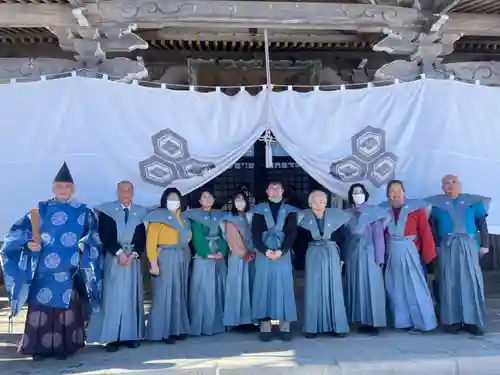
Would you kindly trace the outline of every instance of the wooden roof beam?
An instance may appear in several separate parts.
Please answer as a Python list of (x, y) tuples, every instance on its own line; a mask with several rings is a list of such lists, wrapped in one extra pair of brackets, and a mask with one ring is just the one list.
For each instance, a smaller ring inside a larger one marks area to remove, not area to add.
[[(115, 0), (96, 3), (85, 3), (85, 16), (90, 24), (100, 28), (125, 27), (132, 23), (137, 24), (139, 28), (158, 29), (171, 26), (182, 27), (201, 27), (264, 28), (284, 30), (297, 29), (345, 30), (363, 32), (381, 32), (385, 29), (413, 31), (421, 30), (428, 20), (428, 16), (413, 8), (363, 4), (315, 3), (248, 1), (221, 1), (192, 0), (188, 2), (184, 0)], [(74, 28), (77, 23), (70, 7), (66, 4), (14, 4), (0, 3), (0, 27), (29, 27)], [(461, 33), (465, 35), (488, 36), (500, 36), (500, 15), (476, 15), (456, 13), (451, 12), (448, 21), (440, 30), (444, 33)]]

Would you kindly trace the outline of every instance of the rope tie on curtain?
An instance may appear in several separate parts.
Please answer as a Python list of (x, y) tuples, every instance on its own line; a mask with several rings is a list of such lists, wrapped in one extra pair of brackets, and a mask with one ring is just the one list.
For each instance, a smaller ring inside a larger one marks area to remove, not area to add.
[(264, 142), (265, 144), (265, 164), (266, 168), (273, 168), (273, 158), (272, 143), (277, 141), (276, 140), (271, 131), (268, 127), (265, 131), (264, 134), (257, 140)]

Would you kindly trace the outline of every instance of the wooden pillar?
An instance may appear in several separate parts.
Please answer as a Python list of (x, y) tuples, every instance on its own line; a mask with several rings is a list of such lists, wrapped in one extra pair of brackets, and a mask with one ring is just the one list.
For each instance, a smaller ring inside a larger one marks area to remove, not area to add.
[(265, 191), (267, 187), (267, 170), (265, 166), (265, 144), (261, 141), (256, 141), (254, 149), (254, 163), (255, 161), (254, 170), (254, 195), (257, 203), (263, 202), (266, 198), (266, 194)]

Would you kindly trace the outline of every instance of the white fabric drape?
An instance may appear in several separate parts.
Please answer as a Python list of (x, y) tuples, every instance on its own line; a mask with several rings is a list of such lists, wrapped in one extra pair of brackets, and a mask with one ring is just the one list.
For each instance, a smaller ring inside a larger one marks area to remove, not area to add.
[(194, 190), (227, 169), (250, 149), (266, 127), (270, 127), (282, 147), (314, 178), (337, 195), (345, 195), (351, 182), (358, 179), (367, 186), (375, 202), (384, 199), (386, 181), (393, 177), (404, 180), (410, 198), (439, 193), (443, 174), (454, 173), (461, 177), (463, 191), (492, 197), (492, 203), (488, 221), (492, 233), (500, 233), (500, 179), (497, 172), (500, 162), (499, 89), (442, 80), (428, 80), (355, 90), (270, 93), (265, 90), (254, 98), (244, 91), (233, 97), (217, 92), (176, 91), (122, 84), (105, 80), (71, 77), (39, 82), (0, 85), (2, 124), (0, 131), (0, 169), (3, 179), (0, 190), (0, 231), (4, 233), (16, 219), (39, 201), (50, 197), (52, 181), (63, 161), (67, 162), (76, 183), (76, 199), (94, 205), (114, 198), (116, 182), (130, 179), (136, 186), (136, 202), (147, 206), (157, 204), (165, 185), (170, 181), (184, 193)]
[[(140, 162), (156, 155), (152, 161), (161, 162), (163, 166), (150, 165), (149, 170), (157, 179), (174, 180), (172, 184), (184, 193), (194, 190), (232, 166), (253, 145), (265, 128), (267, 112), (263, 111), (267, 94), (265, 90), (255, 98), (244, 91), (232, 97), (221, 92), (203, 93), (191, 91), (179, 91), (122, 84), (106, 80), (70, 77), (39, 82), (0, 85), (0, 112), (2, 116), (2, 127), (0, 131), (0, 166), (3, 178), (0, 193), (0, 231), (4, 233), (20, 216), (41, 200), (50, 198), (53, 178), (64, 161), (68, 164), (76, 185), (75, 198), (92, 206), (115, 198), (117, 182), (130, 179), (135, 185), (135, 202), (149, 206), (157, 204), (165, 187), (153, 184), (141, 175)], [(194, 165), (211, 167), (209, 171), (195, 171), (203, 175), (185, 178), (185, 169), (193, 166), (193, 160), (201, 162)], [(187, 161), (172, 134), (185, 139), (191, 159)], [(169, 176), (165, 167), (169, 163), (178, 166), (177, 176)], [(160, 150), (154, 151), (152, 136), (162, 131), (157, 140)], [(172, 159), (165, 160), (165, 153), (170, 153)]]
[[(352, 179), (364, 183), (370, 192), (374, 203), (385, 199), (385, 188), (387, 180), (393, 177), (404, 180), (408, 196), (421, 197), (441, 192), (441, 178), (448, 173), (457, 174), (461, 179), (464, 192), (479, 194), (493, 198), (488, 222), (492, 233), (500, 233), (500, 178), (497, 172), (500, 168), (500, 105), (500, 89), (443, 80), (422, 80), (415, 82), (354, 90), (328, 91), (314, 91), (307, 93), (288, 91), (271, 94), (272, 112), (272, 130), (280, 144), (313, 178), (332, 191), (345, 196), (352, 181), (335, 178), (332, 174), (332, 163), (342, 162), (348, 166), (343, 170), (353, 174), (361, 163), (366, 167), (366, 176)], [(383, 179), (372, 184), (374, 177), (369, 174), (385, 149), (388, 160), (379, 160), (383, 166), (374, 173)], [(391, 159), (397, 159), (394, 173), (390, 173)], [(357, 132), (362, 139), (360, 143), (354, 141)], [(355, 150), (364, 147), (365, 154)], [(382, 151), (376, 151), (377, 141)]]

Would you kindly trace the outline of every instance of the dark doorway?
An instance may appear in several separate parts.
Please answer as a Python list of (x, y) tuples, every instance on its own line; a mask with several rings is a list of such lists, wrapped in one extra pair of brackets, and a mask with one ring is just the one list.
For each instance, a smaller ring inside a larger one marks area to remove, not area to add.
[[(217, 177), (211, 182), (215, 195), (217, 209), (230, 210), (229, 203), (233, 195), (242, 189), (247, 192), (251, 203), (258, 203), (266, 200), (265, 191), (269, 181), (279, 181), (283, 183), (285, 190), (284, 197), (288, 203), (300, 209), (308, 208), (308, 195), (312, 190), (323, 188), (307, 172), (303, 170), (293, 158), (287, 155), (282, 149), (277, 151), (273, 157), (273, 168), (265, 168), (265, 143), (258, 141), (250, 151), (229, 169)], [(304, 269), (305, 255), (307, 245), (307, 236), (299, 229), (298, 237), (294, 245), (294, 267), (299, 270)], [(188, 196), (189, 206), (197, 207), (198, 195), (199, 191), (195, 191)]]

